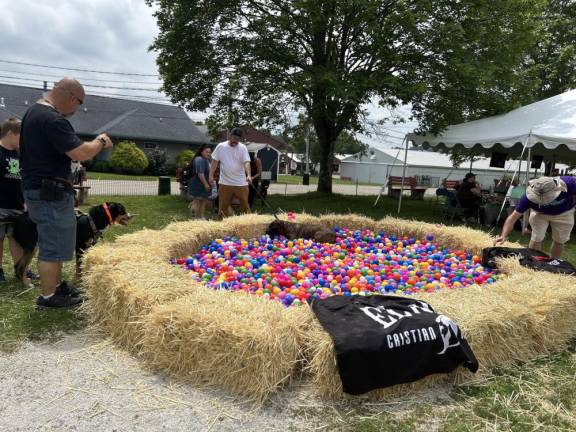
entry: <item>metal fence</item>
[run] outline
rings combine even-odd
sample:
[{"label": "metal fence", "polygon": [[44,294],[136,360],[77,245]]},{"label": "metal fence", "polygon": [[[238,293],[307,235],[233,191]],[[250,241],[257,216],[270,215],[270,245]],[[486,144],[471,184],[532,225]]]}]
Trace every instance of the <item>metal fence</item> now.
[{"label": "metal fence", "polygon": [[[89,179],[82,184],[88,187],[88,196],[92,195],[101,196],[151,196],[159,194],[159,180],[113,180]],[[268,190],[268,194],[277,195],[293,195],[317,191],[317,184],[308,185],[279,183],[272,183]],[[333,192],[345,195],[362,195],[375,196],[379,194],[381,187],[372,185],[346,184],[333,184]],[[171,195],[180,195],[180,184],[175,181],[170,181],[170,191]]]}]

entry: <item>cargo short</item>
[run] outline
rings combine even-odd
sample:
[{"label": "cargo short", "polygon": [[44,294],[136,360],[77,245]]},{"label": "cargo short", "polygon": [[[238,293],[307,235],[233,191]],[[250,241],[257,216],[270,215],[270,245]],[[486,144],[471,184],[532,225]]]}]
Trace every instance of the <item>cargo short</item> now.
[{"label": "cargo short", "polygon": [[25,190],[24,195],[30,218],[37,225],[38,235],[38,246],[39,250],[38,259],[42,261],[53,262],[60,262],[72,260],[75,252],[76,234],[76,217],[74,209],[74,194],[64,193],[64,199],[57,201],[46,201],[39,198],[40,190]]},{"label": "cargo short", "polygon": [[531,210],[529,221],[532,230],[531,239],[534,242],[541,243],[544,239],[549,225],[551,226],[552,234],[552,240],[557,243],[564,244],[570,239],[570,235],[574,225],[574,208],[558,215],[547,215]]}]

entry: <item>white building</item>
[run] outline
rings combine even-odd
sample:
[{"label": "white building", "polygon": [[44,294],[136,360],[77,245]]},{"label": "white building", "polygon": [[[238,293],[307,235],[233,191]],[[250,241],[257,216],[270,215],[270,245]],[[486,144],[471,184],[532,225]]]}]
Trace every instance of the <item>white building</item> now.
[{"label": "white building", "polygon": [[[404,157],[404,150],[392,149],[381,150],[371,147],[365,155],[353,155],[342,160],[341,165],[341,178],[361,182],[384,185],[388,176],[402,176]],[[462,180],[470,170],[470,162],[465,162],[458,168],[453,168],[449,155],[435,152],[408,150],[406,177],[417,177],[420,184],[437,188],[443,179],[454,180]],[[472,172],[476,174],[478,182],[487,189],[494,185],[494,180],[499,180],[505,175],[512,176],[518,165],[518,161],[507,161],[504,169],[490,167],[490,158],[481,158],[473,163]],[[524,177],[527,162],[523,161],[520,167]],[[534,177],[536,170],[530,169],[530,178]],[[543,165],[536,175],[542,175]],[[557,165],[557,169],[565,169],[566,166]]]}]

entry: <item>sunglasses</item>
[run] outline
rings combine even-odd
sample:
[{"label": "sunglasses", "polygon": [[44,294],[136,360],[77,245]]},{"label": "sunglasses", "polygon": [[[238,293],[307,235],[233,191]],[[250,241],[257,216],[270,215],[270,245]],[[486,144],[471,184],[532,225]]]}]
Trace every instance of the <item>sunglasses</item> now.
[{"label": "sunglasses", "polygon": [[81,99],[77,96],[72,91],[68,90],[68,93],[77,100],[77,101],[79,105],[83,105],[83,100]]}]

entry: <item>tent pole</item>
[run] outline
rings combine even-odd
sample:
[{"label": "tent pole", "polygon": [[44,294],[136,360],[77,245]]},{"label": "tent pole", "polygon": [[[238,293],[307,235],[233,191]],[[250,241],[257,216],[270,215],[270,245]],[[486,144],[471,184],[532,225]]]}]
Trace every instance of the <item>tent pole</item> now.
[{"label": "tent pole", "polygon": [[[527,189],[529,178],[529,174],[531,158],[531,148],[528,149],[526,164],[525,181],[526,190]],[[528,225],[529,217],[529,212],[525,212],[523,215],[522,228],[522,234],[524,233]]]},{"label": "tent pole", "polygon": [[402,179],[401,187],[398,206],[398,214],[400,214],[402,202],[403,192],[403,188],[405,180],[407,161],[408,145],[408,141],[406,137],[405,138],[405,150],[404,161]]},{"label": "tent pole", "polygon": [[526,139],[515,171],[513,175],[506,195],[502,203],[501,208],[496,219],[496,224],[498,224],[500,218],[505,206],[507,199],[510,195],[513,185],[514,180],[519,171],[523,157],[525,151],[527,147],[531,137],[531,129]]},{"label": "tent pole", "polygon": [[[397,152],[391,168],[388,164],[387,167],[386,178],[375,201],[373,206],[376,206],[381,196],[388,184],[388,177],[393,174],[393,168],[394,168],[400,152],[401,151],[401,147],[400,147]],[[404,141],[405,140],[403,140],[402,145]],[[403,138],[406,139],[406,137]]]}]

